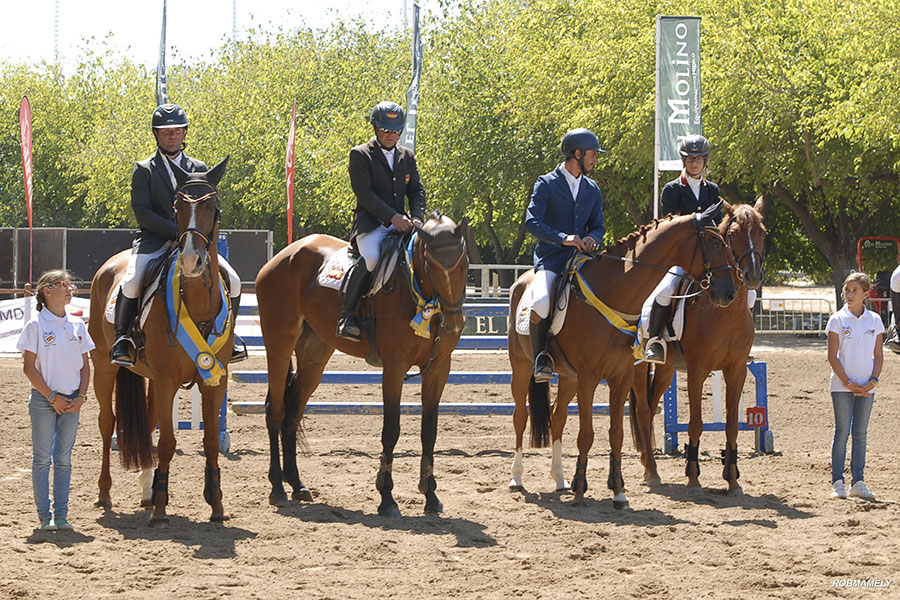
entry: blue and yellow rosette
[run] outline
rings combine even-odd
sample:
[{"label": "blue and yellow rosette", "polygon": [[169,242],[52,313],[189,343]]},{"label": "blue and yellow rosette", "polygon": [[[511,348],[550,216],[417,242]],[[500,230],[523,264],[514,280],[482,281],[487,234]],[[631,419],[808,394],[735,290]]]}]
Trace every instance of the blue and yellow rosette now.
[{"label": "blue and yellow rosette", "polygon": [[418,283],[415,277],[413,263],[413,250],[414,244],[417,234],[413,233],[407,247],[407,260],[411,285],[411,289],[417,306],[416,314],[410,322],[410,326],[416,335],[428,339],[431,337],[430,326],[432,317],[440,312],[440,305],[438,299],[430,300],[426,300],[420,291]]}]

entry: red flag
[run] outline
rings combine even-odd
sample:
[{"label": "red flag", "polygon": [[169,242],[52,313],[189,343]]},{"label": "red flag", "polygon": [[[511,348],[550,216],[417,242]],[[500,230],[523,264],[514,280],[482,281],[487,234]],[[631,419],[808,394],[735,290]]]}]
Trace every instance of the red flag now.
[{"label": "red flag", "polygon": [[32,265],[33,243],[33,224],[32,220],[33,184],[32,149],[32,130],[30,105],[26,95],[21,99],[19,119],[20,123],[21,145],[27,212],[30,238],[29,257],[29,282],[33,281]]},{"label": "red flag", "polygon": [[287,244],[292,243],[292,223],[293,203],[294,181],[294,160],[295,128],[296,100],[293,101],[289,132],[287,143],[286,160],[285,164],[286,170],[287,196]]}]

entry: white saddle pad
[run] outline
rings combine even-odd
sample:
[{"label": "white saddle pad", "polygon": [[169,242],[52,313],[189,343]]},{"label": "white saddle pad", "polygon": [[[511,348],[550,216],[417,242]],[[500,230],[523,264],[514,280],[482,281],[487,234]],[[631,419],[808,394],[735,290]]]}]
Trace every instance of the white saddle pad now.
[{"label": "white saddle pad", "polygon": [[[531,309],[533,304],[532,285],[529,284],[519,301],[515,322],[516,332],[521,335],[529,335]],[[567,285],[564,287],[563,298],[557,300],[557,305],[562,305],[562,308],[557,311],[554,316],[551,324],[550,333],[555,335],[562,329],[569,304],[569,298],[571,286]]]},{"label": "white saddle pad", "polygon": [[[145,298],[149,297],[149,301],[145,302],[141,310],[140,319],[140,327],[143,328],[156,297],[155,291],[159,286],[159,276],[151,282],[145,293]],[[122,286],[121,280],[113,289],[105,308],[105,318],[110,324],[115,324],[115,307],[119,292]]]},{"label": "white saddle pad", "polygon": [[[318,285],[340,291],[343,278],[357,259],[349,256],[349,245],[332,254],[320,270],[318,277]],[[385,283],[390,277],[398,261],[398,253],[393,253],[389,260],[381,262],[375,276],[374,282],[368,295],[373,295],[382,288]]]},{"label": "white saddle pad", "polygon": [[[661,337],[666,341],[676,341],[680,340],[683,333],[685,300],[684,297],[676,300],[675,314],[671,324],[674,331],[674,335],[670,335],[668,326],[664,327]],[[655,298],[652,294],[645,302],[642,307],[641,316],[641,343],[648,339],[648,325],[650,312]]]}]

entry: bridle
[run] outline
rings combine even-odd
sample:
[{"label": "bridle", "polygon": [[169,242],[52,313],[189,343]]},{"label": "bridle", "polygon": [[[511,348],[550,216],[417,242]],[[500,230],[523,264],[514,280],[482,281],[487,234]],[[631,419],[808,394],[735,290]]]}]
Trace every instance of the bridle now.
[{"label": "bridle", "polygon": [[[190,197],[180,190],[176,194],[176,198],[180,198],[187,203],[191,210],[189,226],[182,230],[177,240],[180,248],[184,251],[184,241],[187,235],[195,235],[200,237],[205,243],[204,250],[208,252],[216,228],[220,219],[220,210],[218,200],[217,192],[214,188],[212,191],[198,198]],[[216,202],[214,219],[212,226],[208,233],[202,231],[192,224],[195,223],[196,209],[199,204],[214,198]]]},{"label": "bridle", "polygon": [[694,250],[690,264],[692,268],[699,247],[703,260],[704,270],[698,282],[702,290],[707,290],[711,284],[712,278],[715,272],[732,269],[731,265],[727,264],[717,267],[711,267],[710,261],[708,257],[708,252],[711,242],[710,237],[717,239],[725,246],[727,245],[725,240],[721,234],[716,228],[703,226],[699,214],[694,220],[694,224],[698,237],[698,243]]},{"label": "bridle", "polygon": [[735,261],[737,277],[742,286],[744,283],[744,273],[741,267],[742,261],[750,255],[751,261],[751,267],[755,266],[754,262],[757,256],[759,261],[759,268],[760,272],[764,273],[764,269],[762,265],[764,261],[764,252],[755,246],[749,227],[747,233],[748,248],[738,256],[734,249],[733,238],[734,230],[730,225],[727,234],[727,244]]},{"label": "bridle", "polygon": [[[444,316],[452,316],[461,314],[463,305],[465,301],[465,285],[463,286],[458,301],[451,302],[442,297],[434,283],[432,271],[428,266],[433,265],[447,280],[447,288],[452,288],[449,284],[449,274],[455,270],[466,256],[466,246],[465,239],[461,237],[459,244],[445,244],[432,249],[427,242],[423,240],[424,267],[425,275],[440,305],[441,325],[444,321]],[[454,263],[448,268],[432,253],[451,248],[459,248],[459,254]]]}]

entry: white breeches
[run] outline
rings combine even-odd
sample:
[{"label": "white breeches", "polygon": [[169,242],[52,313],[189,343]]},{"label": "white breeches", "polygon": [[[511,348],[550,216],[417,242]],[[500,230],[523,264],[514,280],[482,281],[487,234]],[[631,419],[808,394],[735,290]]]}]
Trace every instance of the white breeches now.
[{"label": "white breeches", "polygon": [[391,230],[395,230],[392,224],[390,227],[380,226],[370,232],[365,233],[361,233],[356,236],[356,245],[359,252],[365,261],[367,271],[374,272],[381,254],[381,243]]},{"label": "white breeches", "polygon": [[652,293],[650,297],[654,299],[654,301],[662,306],[666,306],[670,305],[672,301],[672,297],[675,293],[679,281],[686,272],[681,267],[675,266],[668,271]]},{"label": "white breeches", "polygon": [[[169,248],[167,244],[157,251],[151,253],[141,254],[133,252],[129,259],[122,285],[123,294],[128,298],[137,298],[139,294],[143,275],[149,262],[167,252]],[[241,281],[235,270],[223,257],[218,257],[220,268],[227,273],[229,280],[229,294],[233,299],[241,294]]]},{"label": "white breeches", "polygon": [[900,265],[893,271],[891,276],[890,285],[891,291],[895,292],[900,293]]},{"label": "white breeches", "polygon": [[550,299],[553,283],[558,274],[548,270],[540,270],[535,272],[534,278],[531,284],[532,302],[532,311],[542,319],[548,318],[550,310]]}]

